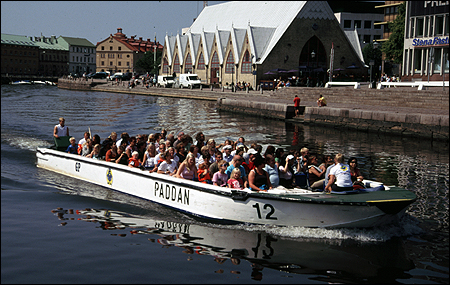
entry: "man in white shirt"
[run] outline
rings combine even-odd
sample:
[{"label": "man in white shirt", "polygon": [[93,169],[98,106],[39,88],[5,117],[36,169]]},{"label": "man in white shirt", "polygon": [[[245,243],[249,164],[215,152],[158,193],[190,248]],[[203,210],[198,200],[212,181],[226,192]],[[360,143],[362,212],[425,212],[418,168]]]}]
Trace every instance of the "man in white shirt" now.
[{"label": "man in white shirt", "polygon": [[325,189],[327,192],[336,191],[336,192],[349,191],[353,190],[353,184],[351,180],[350,168],[348,164],[344,164],[344,156],[340,153],[338,153],[335,158],[336,165],[330,169],[330,177]]}]

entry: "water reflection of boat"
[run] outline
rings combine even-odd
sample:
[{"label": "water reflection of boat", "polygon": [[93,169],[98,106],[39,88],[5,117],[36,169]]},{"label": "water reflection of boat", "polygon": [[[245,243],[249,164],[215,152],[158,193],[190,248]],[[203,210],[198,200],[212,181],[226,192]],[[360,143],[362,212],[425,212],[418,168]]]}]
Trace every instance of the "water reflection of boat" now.
[{"label": "water reflection of boat", "polygon": [[[115,230],[129,230],[133,234],[150,235],[148,239],[167,247],[175,246],[181,248],[184,253],[212,256],[216,262],[223,262],[228,259],[235,264],[239,264],[241,260],[245,260],[253,264],[255,276],[262,273],[262,268],[268,268],[296,274],[307,274],[315,276],[314,279],[331,282],[345,282],[359,280],[363,282],[373,283],[380,278],[386,283],[388,273],[393,282],[398,278],[406,278],[408,274],[402,273],[415,267],[407,258],[399,239],[386,242],[361,244],[354,241],[343,240],[311,239],[301,238],[291,239],[283,238],[260,231],[250,231],[228,227],[190,223],[182,221],[140,216],[118,211],[89,209],[75,211],[79,220],[100,223],[102,229]],[[70,212],[60,209],[54,211],[62,220]]]},{"label": "water reflection of boat", "polygon": [[32,83],[31,81],[27,80],[22,80],[18,81],[10,82],[11,85],[31,85]]},{"label": "water reflection of boat", "polygon": [[181,179],[167,175],[154,173],[113,163],[88,158],[46,148],[37,148],[37,165],[43,168],[93,183],[103,187],[163,205],[194,216],[222,223],[244,223],[283,226],[321,227],[372,227],[392,222],[405,213],[407,206],[416,200],[416,194],[398,187],[390,187],[379,185],[370,189],[383,191],[366,192],[362,194],[348,195],[319,193],[301,189],[288,190],[276,189],[265,192],[257,192],[246,189],[240,190],[210,185],[189,180]]},{"label": "water reflection of boat", "polygon": [[18,81],[10,82],[11,85],[33,85],[31,84],[40,85],[47,85],[54,86],[58,85],[54,82],[50,81],[35,81],[25,80],[22,80]]}]

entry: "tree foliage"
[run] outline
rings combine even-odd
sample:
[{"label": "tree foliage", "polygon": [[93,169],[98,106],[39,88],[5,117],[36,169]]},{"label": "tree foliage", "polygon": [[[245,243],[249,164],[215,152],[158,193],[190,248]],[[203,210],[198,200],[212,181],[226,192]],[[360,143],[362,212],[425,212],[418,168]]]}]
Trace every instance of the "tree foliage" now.
[{"label": "tree foliage", "polygon": [[156,55],[156,64],[154,61],[154,53],[149,51],[145,52],[144,56],[136,62],[136,67],[143,70],[144,72],[152,74],[157,74],[158,66],[160,64],[162,55],[162,51],[157,50]]},{"label": "tree foliage", "polygon": [[375,49],[374,48],[373,43],[369,43],[364,47],[362,51],[364,59],[365,64],[369,66],[370,60],[374,60],[374,65],[377,66],[381,65],[382,57],[382,53],[380,49],[379,48]]},{"label": "tree foliage", "polygon": [[402,63],[403,58],[404,40],[405,18],[406,6],[406,2],[403,2],[398,9],[398,14],[395,20],[391,23],[389,23],[389,28],[392,33],[391,34],[388,41],[384,42],[382,46],[382,52],[386,54],[386,59],[392,59],[396,63]]}]

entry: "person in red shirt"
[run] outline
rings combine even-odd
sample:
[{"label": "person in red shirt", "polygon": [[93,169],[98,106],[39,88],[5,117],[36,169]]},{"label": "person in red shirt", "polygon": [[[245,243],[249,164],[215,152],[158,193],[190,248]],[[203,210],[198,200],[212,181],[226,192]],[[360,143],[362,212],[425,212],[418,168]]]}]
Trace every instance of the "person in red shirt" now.
[{"label": "person in red shirt", "polygon": [[296,94],[295,97],[293,101],[294,101],[295,113],[296,116],[299,115],[300,111],[300,101],[301,101],[299,97]]}]

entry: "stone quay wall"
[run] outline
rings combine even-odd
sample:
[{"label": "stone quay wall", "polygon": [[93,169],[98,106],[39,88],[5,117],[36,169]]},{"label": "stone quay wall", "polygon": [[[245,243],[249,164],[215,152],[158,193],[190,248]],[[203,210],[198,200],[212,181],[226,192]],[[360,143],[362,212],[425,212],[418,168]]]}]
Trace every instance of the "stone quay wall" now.
[{"label": "stone quay wall", "polygon": [[[404,88],[368,89],[367,85],[357,89],[350,87],[317,88],[297,87],[285,88],[275,91],[242,91],[234,92],[230,90],[210,87],[201,89],[145,88],[141,86],[132,89],[128,89],[126,82],[119,84],[102,80],[78,80],[59,79],[57,87],[78,90],[90,90],[94,91],[178,98],[184,98],[217,102],[217,109],[232,112],[280,120],[287,120],[297,123],[313,124],[327,126],[342,129],[353,129],[361,131],[383,133],[411,137],[427,138],[434,140],[449,141],[449,92],[438,87],[428,90],[419,91],[409,87]],[[300,115],[296,117],[293,105],[293,99],[296,94],[301,100]],[[318,108],[316,101],[320,93],[328,100],[328,106]]]}]

